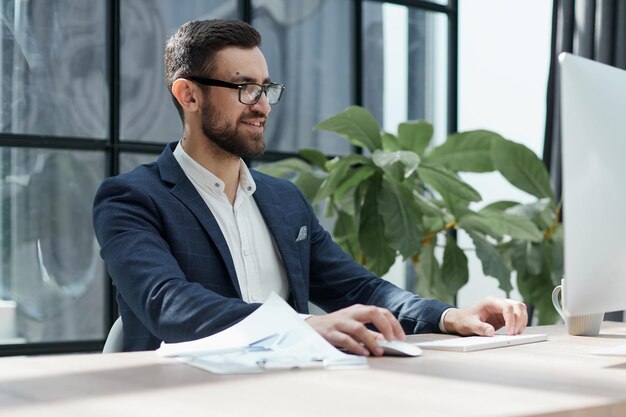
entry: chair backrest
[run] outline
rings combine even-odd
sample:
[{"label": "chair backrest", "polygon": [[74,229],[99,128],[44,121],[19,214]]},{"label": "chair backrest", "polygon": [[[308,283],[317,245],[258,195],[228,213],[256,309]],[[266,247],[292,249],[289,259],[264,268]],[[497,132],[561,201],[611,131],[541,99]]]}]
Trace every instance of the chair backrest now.
[{"label": "chair backrest", "polygon": [[124,344],[123,342],[124,338],[123,323],[121,317],[118,317],[111,328],[108,335],[102,351],[103,354],[107,353],[122,352],[124,348]]}]

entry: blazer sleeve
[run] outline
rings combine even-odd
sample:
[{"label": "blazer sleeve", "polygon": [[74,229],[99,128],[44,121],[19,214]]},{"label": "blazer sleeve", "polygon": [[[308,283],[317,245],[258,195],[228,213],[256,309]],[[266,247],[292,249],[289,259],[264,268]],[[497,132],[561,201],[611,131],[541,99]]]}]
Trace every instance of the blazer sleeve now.
[{"label": "blazer sleeve", "polygon": [[310,249],[310,297],[312,302],[326,311],[333,311],[356,304],[374,305],[388,309],[397,317],[406,333],[440,333],[439,321],[443,312],[453,306],[434,300],[425,299],[408,291],[401,289],[389,282],[375,276],[345,253],[320,224],[307,200],[299,193],[309,212],[311,220]]},{"label": "blazer sleeve", "polygon": [[144,184],[118,177],[112,177],[104,181],[96,195],[94,203],[93,220],[96,235],[101,247],[101,256],[105,261],[110,275],[119,293],[132,312],[155,337],[167,342],[178,342],[192,340],[211,335],[236,323],[253,312],[260,304],[248,304],[240,299],[221,296],[198,283],[189,281],[176,260],[164,235],[164,220],[160,214],[159,207],[145,191],[155,184]]}]

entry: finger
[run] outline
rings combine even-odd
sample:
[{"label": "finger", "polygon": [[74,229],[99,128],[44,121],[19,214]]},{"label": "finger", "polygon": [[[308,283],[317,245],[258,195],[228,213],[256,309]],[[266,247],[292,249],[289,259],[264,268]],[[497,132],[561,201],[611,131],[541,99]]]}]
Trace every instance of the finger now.
[{"label": "finger", "polygon": [[354,320],[353,321],[338,323],[337,329],[361,345],[361,347],[378,356],[383,355],[383,350],[376,342],[376,332],[373,332],[366,328],[365,325],[358,321]]},{"label": "finger", "polygon": [[516,319],[516,334],[521,334],[527,326],[528,320],[528,315],[526,305],[523,303],[518,303],[516,302],[513,306]]},{"label": "finger", "polygon": [[505,300],[498,300],[498,303],[501,309],[501,313],[504,319],[507,334],[512,335],[516,334],[517,329],[516,324],[516,317],[513,306],[511,305],[509,301]]},{"label": "finger", "polygon": [[386,340],[392,340],[396,339],[401,340],[405,340],[405,334],[399,322],[387,309],[376,307],[368,307],[363,309],[358,320],[365,323],[370,323],[374,325],[379,332],[383,335]]},{"label": "finger", "polygon": [[348,334],[338,330],[337,330],[328,335],[328,339],[330,343],[336,347],[342,348],[349,352],[357,355],[366,356],[370,356],[370,351],[360,343]]},{"label": "finger", "polygon": [[481,322],[477,322],[473,327],[473,333],[474,333],[480,336],[485,336],[490,337],[494,335],[495,334],[495,330],[493,326],[487,323]]}]

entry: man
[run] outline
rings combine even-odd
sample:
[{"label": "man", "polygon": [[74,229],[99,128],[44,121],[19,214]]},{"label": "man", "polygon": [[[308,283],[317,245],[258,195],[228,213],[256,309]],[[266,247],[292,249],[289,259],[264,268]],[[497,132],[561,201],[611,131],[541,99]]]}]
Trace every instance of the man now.
[{"label": "man", "polygon": [[306,314],[309,300],[330,313],[306,318],[308,323],[332,344],[359,355],[383,354],[375,339],[403,339],[406,332],[439,332],[488,335],[505,325],[509,334],[521,333],[527,324],[526,306],[510,300],[487,299],[467,309],[457,309],[434,300],[425,300],[374,276],[346,255],[319,224],[309,204],[292,183],[249,170],[241,159],[260,155],[265,149],[263,131],[273,104],[279,101],[284,87],[271,82],[267,65],[259,46],[262,40],[256,30],[242,21],[215,20],[185,23],[168,41],[165,54],[166,82],[185,126],[181,141],[169,144],[157,161],[120,176],[107,179],[98,190],[94,205],[94,224],[102,255],[118,292],[118,301],[124,325],[124,350],[156,349],[162,341],[177,342],[202,338],[229,327],[253,312],[273,291],[285,299],[300,313]]}]

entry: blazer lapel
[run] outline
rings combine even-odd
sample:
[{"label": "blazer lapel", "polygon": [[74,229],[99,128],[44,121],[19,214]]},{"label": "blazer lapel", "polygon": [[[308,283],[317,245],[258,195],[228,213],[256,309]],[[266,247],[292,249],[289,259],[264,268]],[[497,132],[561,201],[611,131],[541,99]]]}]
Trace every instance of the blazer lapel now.
[{"label": "blazer lapel", "polygon": [[164,151],[157,161],[160,171],[162,180],[174,184],[170,191],[175,197],[185,204],[198,220],[215,244],[226,265],[231,280],[239,296],[241,297],[241,291],[237,277],[232,257],[225,239],[215,218],[206,204],[193,185],[186,176],[173,155],[173,150],[178,143],[174,142],[167,145]]},{"label": "blazer lapel", "polygon": [[308,305],[302,305],[301,300],[307,298],[298,296],[304,290],[302,287],[304,281],[303,276],[299,253],[296,244],[296,237],[292,236],[293,227],[286,222],[287,217],[284,211],[284,203],[276,198],[275,194],[270,186],[257,176],[254,176],[256,186],[256,190],[253,195],[259,209],[267,225],[270,230],[279,249],[287,275],[291,291],[295,309],[300,312],[308,311]]}]

